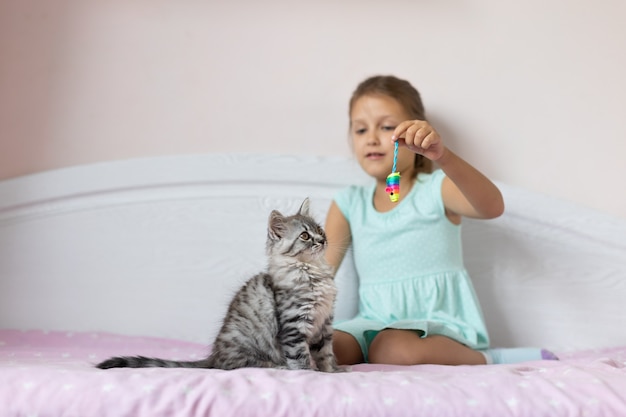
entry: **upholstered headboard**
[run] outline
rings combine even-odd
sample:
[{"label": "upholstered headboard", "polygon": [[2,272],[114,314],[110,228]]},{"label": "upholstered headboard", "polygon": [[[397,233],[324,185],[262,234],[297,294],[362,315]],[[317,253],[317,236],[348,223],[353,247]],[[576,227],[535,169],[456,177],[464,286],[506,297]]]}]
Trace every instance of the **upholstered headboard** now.
[{"label": "upholstered headboard", "polygon": [[[266,222],[271,209],[294,213],[304,197],[310,197],[314,216],[322,223],[333,194],[349,183],[369,181],[351,159],[330,157],[248,154],[206,154],[117,161],[50,171],[0,182],[0,327],[75,331],[92,330],[168,337],[211,343],[231,295],[244,280],[265,267]],[[557,348],[583,348],[626,344],[626,221],[522,189],[500,184],[507,206],[506,215],[491,221],[464,220],[465,259],[483,307],[494,346],[536,345]],[[355,313],[357,279],[349,256],[337,275],[339,294],[336,316],[345,318]]]}]

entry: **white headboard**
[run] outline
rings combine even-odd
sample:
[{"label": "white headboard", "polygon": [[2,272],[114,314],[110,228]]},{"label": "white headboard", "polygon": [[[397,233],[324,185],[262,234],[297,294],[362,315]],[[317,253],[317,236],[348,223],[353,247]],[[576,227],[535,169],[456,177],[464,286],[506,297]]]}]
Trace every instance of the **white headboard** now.
[{"label": "white headboard", "polygon": [[[350,158],[249,154],[206,154],[117,161],[51,171],[0,182],[0,327],[11,328],[86,331],[94,330],[167,337],[210,343],[218,328],[231,295],[244,280],[265,267],[266,219],[272,209],[293,213],[306,195],[311,198],[313,212],[321,224],[334,193],[347,184],[368,181]],[[626,221],[537,194],[500,184],[508,209],[501,218],[490,221],[464,221],[465,258],[482,304],[494,346],[536,345],[557,348],[582,348],[626,344],[626,308]],[[356,281],[350,257],[338,272],[339,297],[336,315],[347,318],[356,311]]]}]

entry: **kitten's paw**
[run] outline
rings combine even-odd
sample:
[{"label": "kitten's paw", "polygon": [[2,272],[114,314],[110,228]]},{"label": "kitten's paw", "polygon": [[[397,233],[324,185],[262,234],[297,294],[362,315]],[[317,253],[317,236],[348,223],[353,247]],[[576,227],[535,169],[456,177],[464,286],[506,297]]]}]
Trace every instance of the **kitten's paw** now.
[{"label": "kitten's paw", "polygon": [[287,369],[294,370],[312,370],[311,364],[308,362],[302,362],[294,361],[292,362],[288,362],[285,368]]},{"label": "kitten's paw", "polygon": [[338,366],[332,371],[335,373],[340,373],[349,372],[351,371],[351,367],[349,366]]},{"label": "kitten's paw", "polygon": [[330,366],[319,369],[319,371],[329,373],[338,373],[349,372],[350,368],[346,366],[342,366],[335,365],[331,366]]}]

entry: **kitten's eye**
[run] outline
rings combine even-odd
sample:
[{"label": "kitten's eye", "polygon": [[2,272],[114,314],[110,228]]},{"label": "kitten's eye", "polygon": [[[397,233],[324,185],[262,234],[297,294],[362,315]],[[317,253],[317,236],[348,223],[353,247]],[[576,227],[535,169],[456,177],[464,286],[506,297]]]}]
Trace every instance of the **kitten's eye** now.
[{"label": "kitten's eye", "polygon": [[305,241],[310,239],[310,236],[308,232],[303,232],[300,234],[300,238]]}]

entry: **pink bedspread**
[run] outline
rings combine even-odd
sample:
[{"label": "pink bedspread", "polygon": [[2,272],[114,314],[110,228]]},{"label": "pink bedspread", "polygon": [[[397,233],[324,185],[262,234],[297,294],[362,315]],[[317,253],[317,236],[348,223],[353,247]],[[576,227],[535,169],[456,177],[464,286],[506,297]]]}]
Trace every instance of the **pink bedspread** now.
[{"label": "pink bedspread", "polygon": [[464,416],[626,416],[626,346],[593,351],[559,352],[562,360],[506,365],[446,367],[432,365],[407,367],[364,365],[353,366],[351,373],[327,374],[309,371],[284,371],[261,369],[243,369],[232,371],[185,369],[124,369],[100,370],[93,367],[94,363],[113,355],[141,355],[192,360],[206,354],[206,348],[197,344],[164,339],[122,336],[111,334],[0,330],[0,417],[116,416],[169,416],[274,416],[360,416]]}]

